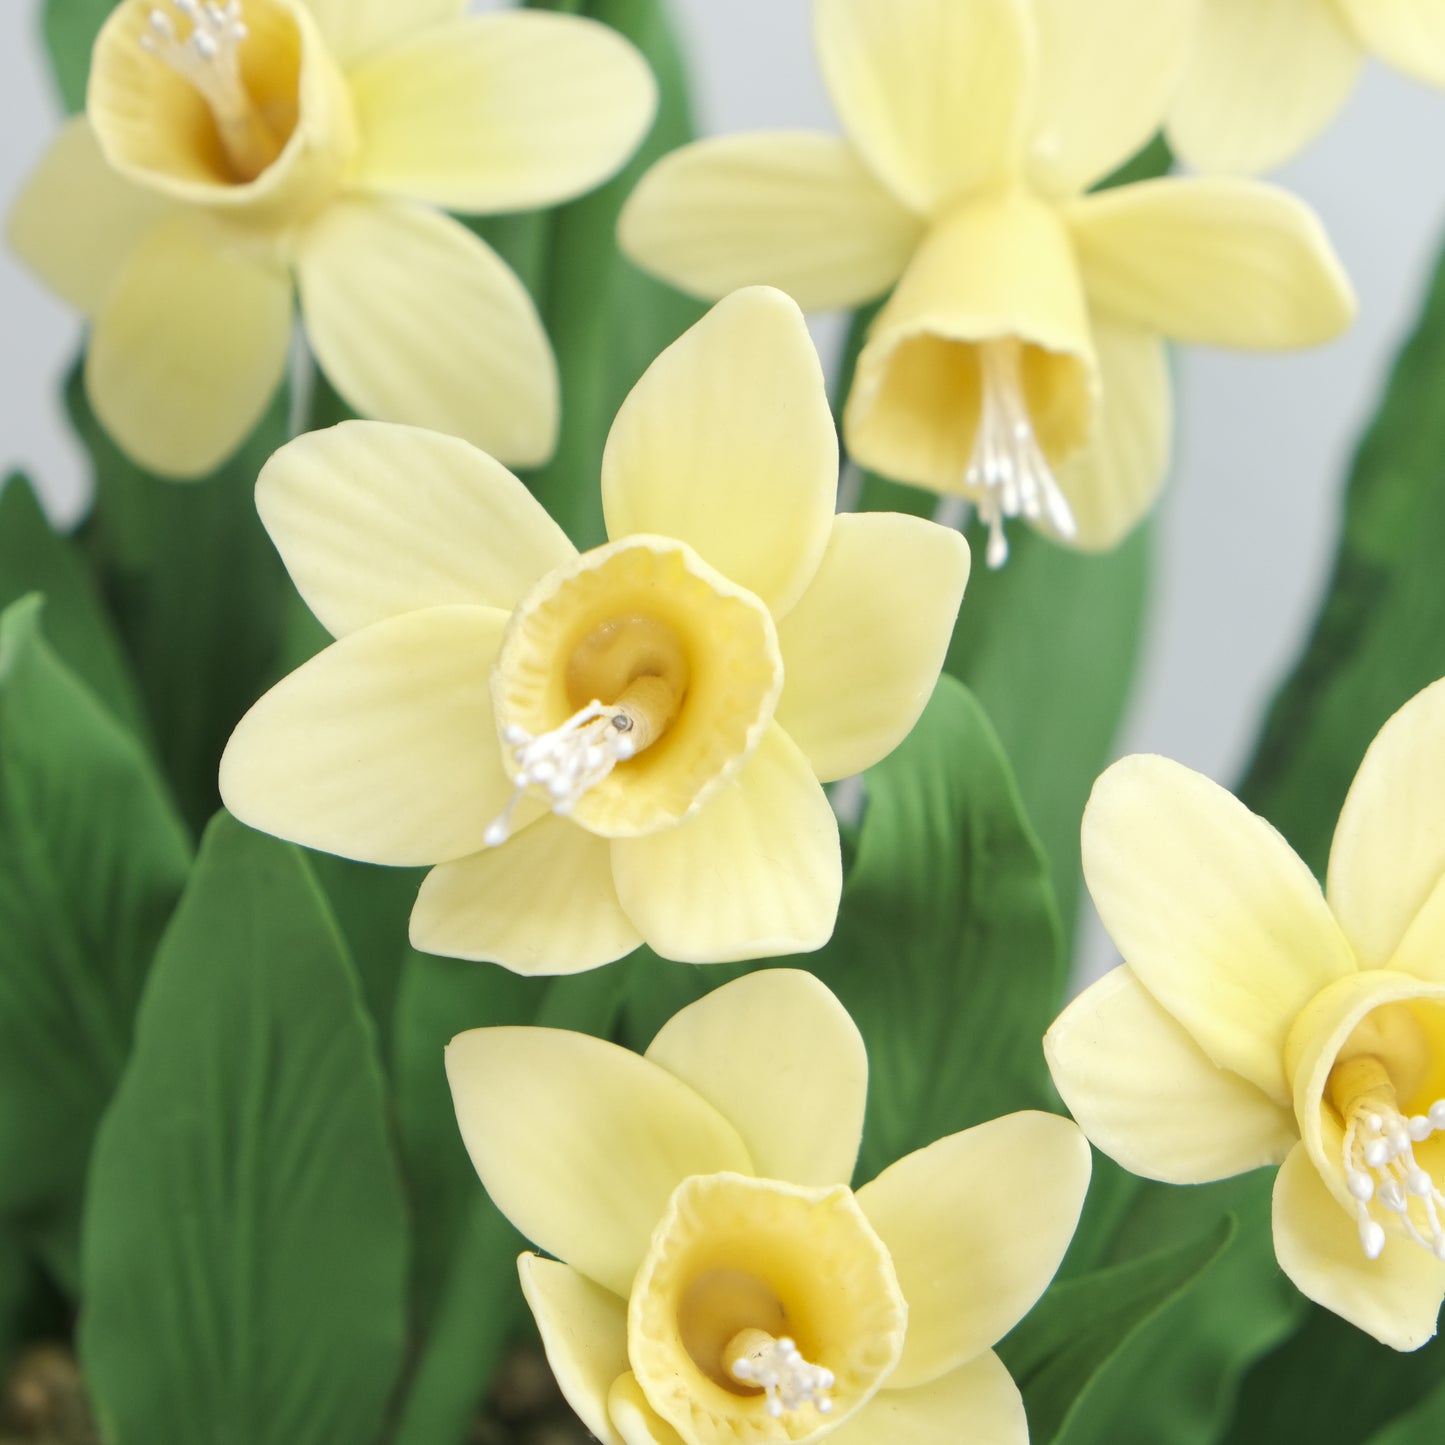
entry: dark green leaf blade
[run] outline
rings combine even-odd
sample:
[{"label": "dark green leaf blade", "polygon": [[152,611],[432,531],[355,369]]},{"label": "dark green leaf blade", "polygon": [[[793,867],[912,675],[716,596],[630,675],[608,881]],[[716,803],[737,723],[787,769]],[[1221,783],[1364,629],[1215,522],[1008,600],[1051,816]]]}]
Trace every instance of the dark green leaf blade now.
[{"label": "dark green leaf blade", "polygon": [[135,1008],[159,938],[186,878],[190,844],[145,750],[53,654],[40,634],[40,599],[32,597],[12,604],[0,617],[0,1212],[44,1235],[51,1267],[73,1287],[80,1194],[94,1129],[126,1059]]},{"label": "dark green leaf blade", "polygon": [[91,54],[95,38],[104,22],[119,0],[44,0],[42,27],[55,81],[66,110],[73,114],[84,109]]},{"label": "dark green leaf blade", "polygon": [[100,1418],[114,1444],[361,1445],[377,1437],[402,1358],[405,1332],[406,1224],[400,1183],[388,1133],[382,1075],[351,962],[332,915],[300,850],[251,832],[222,814],[207,831],[192,880],[161,946],[139,1015],[135,1052],[97,1139],[85,1220],[82,1358]]}]

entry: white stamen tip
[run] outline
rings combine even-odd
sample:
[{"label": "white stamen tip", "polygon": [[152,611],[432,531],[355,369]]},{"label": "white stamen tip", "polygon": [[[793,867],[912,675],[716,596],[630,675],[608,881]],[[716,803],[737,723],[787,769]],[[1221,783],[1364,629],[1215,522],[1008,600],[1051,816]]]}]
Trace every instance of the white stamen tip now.
[{"label": "white stamen tip", "polygon": [[1434,1131],[1434,1127],[1427,1116],[1417,1115],[1408,1120],[1408,1131],[1410,1139],[1414,1142],[1422,1142],[1430,1137]]},{"label": "white stamen tip", "polygon": [[1360,1231],[1362,1248],[1368,1259],[1372,1261],[1377,1260],[1383,1252],[1385,1242],[1385,1232],[1379,1223],[1371,1219],[1361,1220]]},{"label": "white stamen tip", "polygon": [[749,1332],[754,1338],[766,1341],[762,1346],[735,1360],[730,1367],[733,1377],[740,1382],[762,1388],[765,1393],[764,1409],[770,1418],[779,1418],[785,1410],[792,1411],[810,1403],[821,1413],[826,1414],[832,1409],[832,1402],[827,1393],[835,1384],[834,1374],[825,1368],[811,1364],[804,1358],[791,1338],[785,1337],[770,1340],[759,1332]]},{"label": "white stamen tip", "polygon": [[1373,1197],[1375,1189],[1374,1182],[1370,1175],[1360,1170],[1351,1170],[1347,1176],[1347,1185],[1354,1198],[1363,1203],[1367,1202]]},{"label": "white stamen tip", "polygon": [[1445,1098],[1432,1104],[1428,1111],[1427,1116],[1433,1128],[1440,1131],[1445,1131]]}]

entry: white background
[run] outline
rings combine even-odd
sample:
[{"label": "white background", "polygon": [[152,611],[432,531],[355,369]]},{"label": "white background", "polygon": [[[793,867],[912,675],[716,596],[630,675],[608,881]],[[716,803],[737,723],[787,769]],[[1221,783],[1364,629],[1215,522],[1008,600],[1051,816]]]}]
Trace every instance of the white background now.
[{"label": "white background", "polygon": [[[1354,99],[1323,140],[1276,178],[1316,206],[1359,291],[1360,317],[1351,334],[1330,346],[1300,355],[1243,356],[1187,350],[1178,358],[1178,466],[1162,509],[1154,602],[1141,683],[1119,751],[1158,750],[1228,783],[1244,763],[1262,706],[1302,641],[1329,567],[1343,473],[1360,427],[1372,412],[1390,358],[1412,323],[1445,218],[1445,98],[1370,62]],[[694,68],[699,122],[710,133],[774,127],[835,127],[812,55],[807,0],[679,0],[678,13]],[[71,518],[84,504],[83,468],[61,416],[57,385],[79,336],[78,324],[6,255],[0,255],[0,468],[19,464],[36,477],[57,515]],[[59,119],[38,46],[38,8],[23,0],[0,2],[0,203],[7,205]],[[1089,950],[1094,968],[1110,960],[1107,942],[1094,933]]]}]

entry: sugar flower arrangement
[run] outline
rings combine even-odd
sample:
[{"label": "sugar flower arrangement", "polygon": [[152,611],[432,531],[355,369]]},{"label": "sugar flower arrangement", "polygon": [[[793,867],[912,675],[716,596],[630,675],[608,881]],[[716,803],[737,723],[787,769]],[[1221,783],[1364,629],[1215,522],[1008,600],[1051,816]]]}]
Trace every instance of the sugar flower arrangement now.
[{"label": "sugar flower arrangement", "polygon": [[[0,1368],[26,1438],[125,1445],[597,1440],[606,1445],[932,1445],[1309,1438],[1389,1445],[1437,1438],[1445,1424],[1436,1332],[1445,1279],[1445,531],[1436,399],[1445,385],[1445,281],[1438,281],[1351,474],[1338,562],[1312,642],[1281,688],[1239,795],[1164,757],[1112,758],[1125,696],[1144,573],[1108,554],[1143,527],[1170,469],[1169,342],[1293,350],[1340,335],[1356,302],[1324,227],[1303,200],[1258,179],[1324,128],[1367,49],[1428,82],[1445,81],[1445,24],[1426,0],[813,0],[816,59],[840,132],[693,136],[684,53],[663,0],[574,0],[469,11],[459,0],[46,0],[46,41],[72,116],[8,206],[13,251],[89,323],[66,401],[94,468],[94,501],[74,535],[55,529],[18,473],[0,494]],[[1077,874],[1124,961],[1088,986],[1070,983]],[[842,364],[819,358],[803,312],[853,312]],[[999,576],[970,581],[970,537]]]}]

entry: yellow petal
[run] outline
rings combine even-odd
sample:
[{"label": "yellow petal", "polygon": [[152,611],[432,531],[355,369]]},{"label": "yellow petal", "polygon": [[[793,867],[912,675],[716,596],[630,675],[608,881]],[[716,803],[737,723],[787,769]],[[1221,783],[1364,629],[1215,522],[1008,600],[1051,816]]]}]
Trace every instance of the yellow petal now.
[{"label": "yellow petal", "polygon": [[1194,39],[1195,0],[1033,0],[1038,36],[1038,81],[1028,166],[1034,183],[1049,193],[1064,194],[1085,190],[1141,149],[1159,129]]},{"label": "yellow petal", "polygon": [[424,881],[411,915],[410,936],[413,946],[424,952],[496,963],[521,974],[568,974],[594,968],[623,957],[640,945],[643,939],[621,908],[612,876],[609,845],[574,822],[548,813],[498,846],[434,868]]},{"label": "yellow petal", "polygon": [[923,226],[872,177],[848,143],[831,135],[804,133],[771,133],[714,138],[685,146],[665,156],[648,171],[629,198],[619,218],[618,242],[633,261],[683,290],[711,300],[748,284],[767,284],[789,293],[805,311],[852,307],[882,293],[901,275]]},{"label": "yellow petal", "polygon": [[958,533],[917,518],[889,513],[839,514],[818,574],[799,602],[779,626],[779,643],[784,657],[785,683],[776,717],[824,782],[862,771],[892,751],[910,731],[933,692],[947,650],[971,564],[967,545]]},{"label": "yellow petal", "polygon": [[87,394],[102,424],[133,459],[153,471],[170,477],[195,477],[212,471],[238,447],[260,418],[284,376],[291,332],[291,284],[282,267],[249,254],[244,243],[198,214],[178,214],[155,224],[127,257],[96,318],[84,369]]},{"label": "yellow petal", "polygon": [[1101,318],[1094,325],[1094,340],[1100,377],[1100,394],[1093,435],[1087,445],[1055,466],[1055,477],[1068,502],[1077,529],[1068,544],[1085,551],[1109,551],[1127,536],[1152,507],[1168,474],[1172,442],[1173,405],[1168,356],[1159,336],[1137,327]]},{"label": "yellow petal", "polygon": [[369,416],[426,427],[461,437],[511,465],[536,465],[553,451],[558,421],[558,381],[551,347],[526,288],[493,250],[461,224],[428,208],[394,201],[355,201],[334,204],[299,240],[297,261],[303,314],[311,344],[327,375],[355,410]]},{"label": "yellow petal", "polygon": [[1073,1236],[1092,1170],[1089,1146],[1079,1128],[1067,1119],[1031,1111],[1008,1115],[951,1136],[903,1158],[858,1192],[858,1201],[889,1250],[910,1312],[903,1356],[888,1383],[888,1389],[905,1391],[940,1379],[988,1349],[1028,1312],[1050,1282]]},{"label": "yellow petal", "polygon": [[1445,876],[1442,876],[1409,926],[1400,944],[1388,962],[1388,968],[1431,982],[1445,983]]},{"label": "yellow petal", "polygon": [[548,1360],[562,1394],[591,1434],[605,1445],[622,1445],[621,1437],[613,1430],[607,1408],[608,1394],[618,1377],[628,1372],[627,1335],[627,1309],[625,1301],[564,1264],[532,1254],[522,1254],[518,1262],[523,1292],[536,1322]]},{"label": "yellow petal", "polygon": [[738,776],[696,814],[677,827],[643,837],[613,840],[614,875],[622,905],[653,949],[666,958],[701,963],[782,955],[819,949],[833,933],[841,890],[841,855],[836,821],[821,787],[800,750],[774,722]]},{"label": "yellow petal", "polygon": [[640,143],[652,121],[656,100],[656,81],[638,51],[609,26],[577,16],[518,11],[465,18],[450,25],[429,28],[364,63],[349,78],[364,143],[353,180],[360,188],[413,196],[464,212],[514,211],[552,205],[593,189],[617,171]]},{"label": "yellow petal", "polygon": [[719,988],[674,1016],[657,1034],[645,1056],[685,1081],[737,1127],[761,1176],[803,1185],[846,1184],[851,1178],[862,1132],[868,1073],[866,1052],[856,1025],[836,997],[812,975],[799,970],[775,969],[749,975]]},{"label": "yellow petal", "polygon": [[1070,206],[1069,218],[1090,303],[1099,311],[1178,340],[1248,348],[1293,348],[1333,339],[1352,322],[1355,306],[1350,284],[1318,218],[1308,206],[1276,188],[1247,180],[1169,178],[1116,188],[1084,198]]},{"label": "yellow petal", "polygon": [[1082,823],[1084,875],[1104,926],[1143,985],[1218,1065],[1243,1077],[1281,1105],[1290,1101],[1283,1060],[1286,1034],[1301,1008],[1326,985],[1355,971],[1355,961],[1311,874],[1276,830],[1207,778],[1163,757],[1140,755],[1122,759],[1097,781]]},{"label": "yellow petal", "polygon": [[104,161],[89,123],[81,116],[68,121],[23,186],[8,216],[6,240],[19,259],[61,298],[89,317],[99,310],[130,255],[154,223],[171,209],[169,203],[154,193],[125,180]]},{"label": "yellow petal", "polygon": [[611,1418],[624,1445],[685,1445],[676,1431],[653,1410],[634,1375],[629,1372],[616,1379],[609,1398],[609,1410]]},{"label": "yellow petal", "polygon": [[779,291],[754,287],[728,296],[654,361],[622,405],[608,438],[602,465],[602,492],[609,538],[644,532],[681,539],[729,580],[755,593],[778,617],[793,604],[816,572],[829,536],[834,511],[838,463],[836,436],[817,354],[797,305]]},{"label": "yellow petal", "polygon": [[575,548],[522,483],[496,461],[463,441],[428,431],[384,423],[347,422],[328,430],[303,435],[278,451],[263,468],[255,492],[258,512],[306,603],[328,629],[337,636],[403,612],[457,603],[512,608],[542,575],[575,557]]},{"label": "yellow petal", "polygon": [[1429,686],[1404,705],[1385,723],[1366,753],[1344,803],[1332,842],[1327,881],[1328,901],[1364,967],[1381,967],[1387,962],[1445,872],[1445,680]]},{"label": "yellow petal", "polygon": [[469,0],[305,0],[305,4],[315,17],[328,43],[340,60],[347,64],[428,27],[442,24],[459,16],[467,9]]},{"label": "yellow petal", "polygon": [[1273,1226],[1276,1257],[1281,1268],[1304,1295],[1395,1350],[1417,1350],[1434,1336],[1441,1300],[1445,1293],[1445,1266],[1413,1243],[1400,1238],[1390,1238],[1380,1259],[1368,1261],[1361,1247],[1355,1220],[1342,1208],[1323,1183],[1303,1144],[1292,1151],[1277,1175],[1273,1197]]},{"label": "yellow petal", "polygon": [[1316,0],[1202,0],[1195,44],[1168,117],[1168,138],[1175,151],[1192,166],[1207,171],[1247,173],[1273,169],[1302,149],[1324,129],[1353,89],[1362,57],[1361,47],[1341,15],[1339,5]]},{"label": "yellow petal", "polygon": [[417,865],[461,857],[481,849],[484,829],[511,795],[493,719],[489,679],[508,616],[498,609],[454,607],[404,614],[351,634],[323,651],[266,693],[239,723],[220,762],[220,792],[232,814],[252,827],[321,850],[380,864]]},{"label": "yellow petal", "polygon": [[1282,1160],[1299,1135],[1292,1115],[1243,1078],[1215,1066],[1186,1032],[1144,989],[1126,965],[1116,968],[1073,1001],[1045,1034],[1044,1051],[1057,1089],[1090,1141],[1131,1173],[1176,1184],[1205,1183]]},{"label": "yellow petal", "polygon": [[1386,62],[1407,74],[1430,85],[1445,86],[1445,8],[1436,0],[1340,0],[1341,8],[1363,44]]},{"label": "yellow petal", "polygon": [[837,1445],[950,1445],[1028,1445],[1028,1426],[1021,1395],[1000,1358],[988,1350],[958,1369],[926,1384],[911,1388],[886,1387],[829,1438]]},{"label": "yellow petal", "polygon": [[502,1213],[532,1242],[615,1294],[625,1297],[673,1190],[688,1176],[729,1171],[751,1174],[751,1161],[735,1130],[712,1107],[670,1073],[621,1047],[581,1034],[542,1028],[489,1028],[468,1031],[454,1038],[446,1050],[446,1066],[463,1140],[485,1188]]},{"label": "yellow petal", "polygon": [[1026,0],[819,0],[815,7],[815,36],[825,79],[846,131],[878,178],[907,206],[922,214],[936,214],[951,202],[1003,180],[1018,167],[1034,76],[1033,34]]}]

